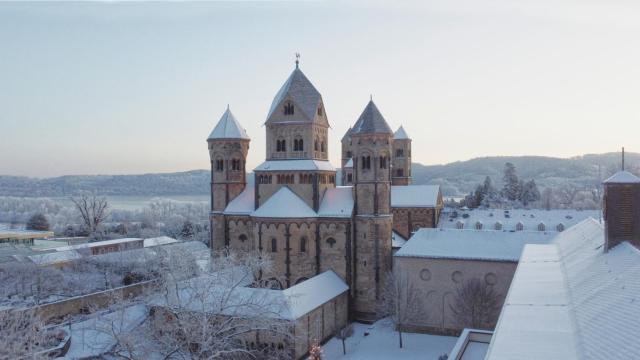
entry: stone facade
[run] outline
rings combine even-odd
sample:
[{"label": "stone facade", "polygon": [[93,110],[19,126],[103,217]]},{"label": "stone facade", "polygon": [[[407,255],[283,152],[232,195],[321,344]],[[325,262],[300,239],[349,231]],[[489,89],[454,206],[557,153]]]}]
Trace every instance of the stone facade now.
[{"label": "stone facade", "polygon": [[[498,295],[498,306],[502,307],[517,266],[517,262],[443,259],[412,257],[396,257],[394,259],[394,272],[398,271],[407,275],[410,282],[422,292],[426,307],[426,315],[422,318],[417,318],[410,323],[403,324],[403,328],[410,331],[444,334],[457,336],[465,326],[458,322],[451,309],[456,296],[456,291],[464,280],[476,278],[492,286],[494,290]],[[491,319],[492,329],[497,321],[499,315],[496,311],[495,318]]]},{"label": "stone facade", "polygon": [[392,208],[393,220],[393,230],[406,239],[410,238],[413,232],[420,228],[433,228],[437,227],[438,222],[442,208],[442,204],[438,204],[435,208]]}]

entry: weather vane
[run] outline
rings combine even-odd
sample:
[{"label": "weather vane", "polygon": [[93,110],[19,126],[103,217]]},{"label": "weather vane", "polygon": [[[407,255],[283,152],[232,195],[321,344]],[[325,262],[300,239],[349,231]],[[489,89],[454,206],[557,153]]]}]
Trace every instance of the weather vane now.
[{"label": "weather vane", "polygon": [[296,68],[300,67],[299,66],[300,53],[296,52],[295,54],[296,60],[295,59]]}]

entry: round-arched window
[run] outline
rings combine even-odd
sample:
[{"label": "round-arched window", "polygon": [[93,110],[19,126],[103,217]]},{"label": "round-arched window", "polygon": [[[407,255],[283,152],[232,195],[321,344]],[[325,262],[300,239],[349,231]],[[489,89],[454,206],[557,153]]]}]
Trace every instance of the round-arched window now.
[{"label": "round-arched window", "polygon": [[420,278],[424,281],[429,281],[431,278],[431,272],[427,269],[422,269],[420,272]]},{"label": "round-arched window", "polygon": [[452,280],[454,283],[458,283],[462,282],[463,278],[463,274],[459,271],[454,271],[452,274]]},{"label": "round-arched window", "polygon": [[245,234],[241,234],[239,237],[239,240],[243,242],[245,242],[247,240],[247,236]]}]

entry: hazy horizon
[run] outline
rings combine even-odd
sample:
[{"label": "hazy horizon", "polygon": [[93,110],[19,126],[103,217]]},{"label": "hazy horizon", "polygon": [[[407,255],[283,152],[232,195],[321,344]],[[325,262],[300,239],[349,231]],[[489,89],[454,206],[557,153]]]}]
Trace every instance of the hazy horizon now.
[{"label": "hazy horizon", "polygon": [[0,174],[39,177],[84,174],[135,174],[184,171],[209,168],[206,138],[228,105],[251,137],[248,172],[264,159],[265,137],[264,120],[273,97],[294,68],[294,52],[301,52],[301,68],[322,94],[330,125],[330,161],[339,166],[340,138],[360,114],[371,95],[393,130],[402,124],[413,139],[413,161],[427,165],[447,163],[480,157],[529,155],[567,158],[583,154],[613,152],[624,146],[634,152],[640,127],[637,95],[640,91],[640,50],[635,45],[640,34],[640,5],[631,1],[540,1],[528,4],[505,1],[475,2],[466,0],[397,3],[328,2],[98,3],[0,3],[0,40],[4,47],[0,63]]}]

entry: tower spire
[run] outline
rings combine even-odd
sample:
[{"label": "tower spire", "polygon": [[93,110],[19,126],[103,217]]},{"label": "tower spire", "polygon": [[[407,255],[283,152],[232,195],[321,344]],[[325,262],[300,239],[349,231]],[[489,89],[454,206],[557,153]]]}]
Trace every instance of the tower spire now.
[{"label": "tower spire", "polygon": [[300,53],[298,52],[295,53],[296,61],[295,59],[296,69],[300,68],[299,67],[299,65]]},{"label": "tower spire", "polygon": [[623,146],[622,148],[622,169],[624,172],[625,168],[625,151]]}]

